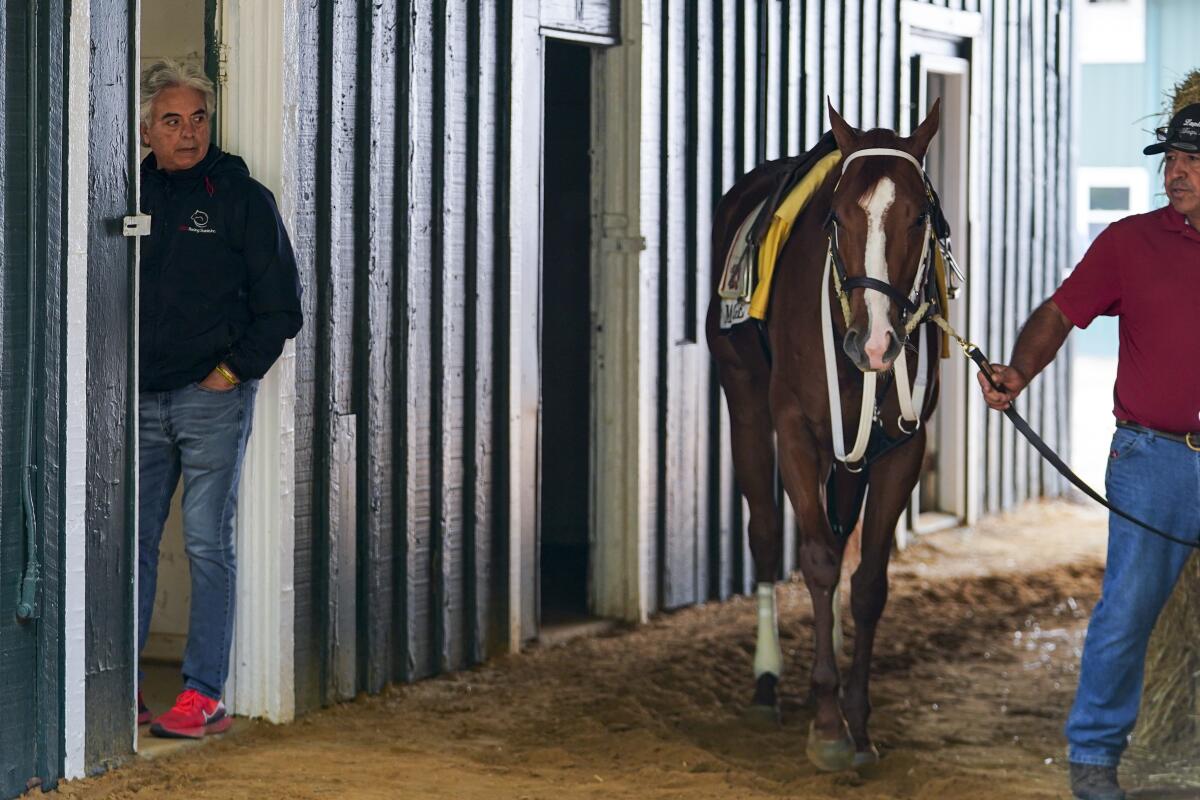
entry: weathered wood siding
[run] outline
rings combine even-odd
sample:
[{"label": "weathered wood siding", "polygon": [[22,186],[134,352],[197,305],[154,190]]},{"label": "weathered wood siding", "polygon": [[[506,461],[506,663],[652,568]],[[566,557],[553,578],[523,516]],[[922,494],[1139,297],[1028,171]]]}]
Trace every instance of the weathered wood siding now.
[{"label": "weathered wood siding", "polygon": [[134,23],[136,4],[128,0],[92,0],[90,18],[92,48],[90,90],[93,113],[89,128],[87,354],[88,430],[86,524],[86,583],[89,596],[86,630],[86,766],[95,771],[132,752],[137,639],[133,628],[136,545],[133,523],[136,498],[134,488],[136,387],[132,385],[133,371],[131,344],[136,322],[134,240],[121,236],[121,218],[136,209],[137,144],[129,119],[137,93]]},{"label": "weathered wood siding", "polygon": [[499,348],[496,327],[503,307],[505,231],[498,227],[499,186],[504,182],[502,75],[506,44],[505,5],[454,0],[368,3],[342,1],[304,4],[300,11],[302,92],[298,110],[313,135],[298,143],[299,215],[295,242],[306,293],[306,326],[298,340],[296,579],[297,710],[402,681],[477,664],[489,651],[493,550],[497,547],[494,455],[502,437],[493,421],[504,417],[495,388]]},{"label": "weathered wood siding", "polygon": [[[66,30],[62,0],[45,0],[39,3],[7,4],[0,14],[0,49],[5,66],[0,88],[0,257],[0,518],[0,797],[23,793],[33,778],[51,787],[62,774],[63,538],[62,480],[65,277],[64,230],[64,140],[47,132],[61,129],[65,107]],[[31,594],[23,591],[25,576],[38,581]],[[18,601],[30,601],[25,618],[19,621]]]},{"label": "weathered wood siding", "polygon": [[[510,53],[514,23],[510,4],[436,0],[368,4],[332,0],[301,4],[301,129],[310,133],[297,143],[301,205],[295,239],[306,287],[307,324],[298,341],[296,611],[298,709],[476,663],[508,635],[506,510],[515,491],[505,470],[510,369],[511,231],[505,206],[512,154],[508,116],[514,59],[541,59],[541,53]],[[654,472],[648,559],[654,608],[672,608],[747,590],[750,578],[744,512],[729,466],[727,416],[701,333],[709,289],[710,215],[715,202],[737,177],[764,159],[802,152],[826,129],[825,97],[861,128],[912,124],[903,0],[724,0],[714,3],[641,0],[641,222],[653,299],[643,335],[653,340],[652,418],[643,420]],[[1067,254],[1069,13],[1065,0],[962,0],[931,5],[980,14],[981,35],[946,46],[972,61],[974,144],[970,183],[972,230],[955,234],[976,298],[969,331],[996,359],[1008,354],[1022,319],[1054,286]],[[997,416],[987,416],[972,454],[986,463],[985,479],[970,488],[984,512],[1006,508],[1029,497],[1058,492],[1059,482]],[[1065,445],[1066,372],[1054,364],[1027,395],[1030,414],[1054,445]],[[603,4],[549,4],[542,8],[543,33],[563,36],[587,30],[597,43],[620,27],[604,22]],[[787,569],[795,565],[789,513]]]}]

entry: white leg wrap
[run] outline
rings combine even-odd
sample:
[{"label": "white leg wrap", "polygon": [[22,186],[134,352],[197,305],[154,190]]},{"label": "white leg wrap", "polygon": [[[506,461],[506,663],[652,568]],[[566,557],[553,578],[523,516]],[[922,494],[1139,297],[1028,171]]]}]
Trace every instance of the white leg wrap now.
[{"label": "white leg wrap", "polygon": [[773,583],[758,583],[757,588],[757,631],[756,650],[754,662],[754,674],[756,679],[764,674],[781,675],[783,660],[779,638],[775,594],[775,587]]}]

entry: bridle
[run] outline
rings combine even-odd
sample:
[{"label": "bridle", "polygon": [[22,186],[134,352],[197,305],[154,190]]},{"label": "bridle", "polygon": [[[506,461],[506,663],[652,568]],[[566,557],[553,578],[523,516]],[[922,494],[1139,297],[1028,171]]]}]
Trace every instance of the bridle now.
[{"label": "bridle", "polygon": [[[961,276],[949,253],[949,231],[933,188],[921,163],[909,153],[894,148],[866,148],[852,153],[843,160],[841,174],[834,189],[835,194],[848,165],[859,157],[900,157],[912,163],[920,173],[926,194],[925,219],[922,252],[912,290],[906,296],[889,283],[866,276],[849,278],[839,250],[837,218],[831,211],[826,223],[829,235],[822,288],[823,293],[829,293],[831,281],[842,311],[846,328],[851,324],[849,293],[856,289],[879,291],[896,303],[902,312],[904,339],[894,365],[897,397],[901,412],[897,424],[905,439],[916,432],[920,424],[928,381],[929,344],[923,346],[921,337],[917,343],[918,358],[917,373],[911,389],[909,385],[906,350],[910,335],[932,310],[937,317],[936,291],[931,282],[935,271],[931,264],[935,256],[930,247],[931,240],[947,263]],[[859,472],[879,416],[876,405],[876,371],[864,371],[861,411],[853,449],[846,452],[842,422],[840,388],[833,344],[833,326],[829,302],[823,299],[821,303],[826,379],[829,401],[834,454],[851,472]]]},{"label": "bridle", "polygon": [[[834,188],[835,195],[849,164],[858,158],[876,156],[898,157],[909,161],[920,173],[926,197],[922,216],[925,220],[922,253],[912,290],[907,296],[888,282],[867,276],[849,277],[840,251],[839,222],[831,207],[824,225],[828,234],[828,258],[833,264],[835,289],[842,308],[846,327],[850,326],[849,295],[854,289],[873,290],[885,295],[901,309],[901,319],[905,329],[905,341],[929,309],[929,300],[932,296],[930,281],[933,274],[930,264],[932,256],[929,246],[935,232],[935,217],[941,216],[935,193],[920,161],[905,151],[891,148],[866,148],[852,153],[843,160],[841,174]],[[926,295],[927,301],[918,306],[917,300]]]},{"label": "bridle", "polygon": [[838,294],[848,296],[855,289],[870,289],[883,293],[899,306],[902,312],[902,320],[917,312],[918,308],[911,299],[903,294],[890,283],[867,276],[849,277],[840,251],[838,233],[838,219],[831,209],[826,225],[828,231],[829,245],[835,271],[835,278]]}]

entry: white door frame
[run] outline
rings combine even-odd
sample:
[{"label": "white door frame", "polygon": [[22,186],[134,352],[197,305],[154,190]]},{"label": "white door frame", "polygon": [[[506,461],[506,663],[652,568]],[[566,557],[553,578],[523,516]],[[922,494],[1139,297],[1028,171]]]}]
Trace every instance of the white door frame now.
[{"label": "white door frame", "polygon": [[[911,116],[906,110],[915,107],[928,111],[924,98],[913,98],[912,56],[921,55],[923,68],[936,72],[960,76],[965,86],[958,118],[966,133],[964,161],[967,171],[961,195],[967,206],[958,216],[967,224],[951,233],[960,262],[968,269],[968,283],[963,295],[951,308],[952,321],[960,332],[968,336],[973,322],[984,318],[986,294],[982,285],[972,291],[968,265],[982,263],[981,237],[971,235],[971,230],[978,230],[979,188],[978,154],[975,145],[981,135],[982,85],[971,69],[972,61],[982,56],[983,19],[980,13],[932,6],[915,0],[902,0],[900,10],[900,73],[898,85],[901,111],[899,125],[901,132],[911,131]],[[953,405],[955,409],[953,426],[957,430],[951,462],[958,481],[952,488],[953,506],[947,510],[956,515],[962,524],[974,524],[980,513],[977,488],[983,477],[983,466],[974,450],[982,441],[984,407],[979,393],[965,390],[965,366],[957,353],[951,352],[952,363],[942,362],[943,396],[941,403],[946,404],[945,387],[961,388]],[[941,38],[956,39],[965,44],[966,60],[922,54],[914,43],[914,33],[932,33]],[[903,547],[910,532],[903,517],[897,535],[898,546]]]},{"label": "white door frame", "polygon": [[537,633],[537,565],[538,503],[537,464],[540,393],[539,376],[539,311],[541,256],[541,145],[543,77],[542,73],[543,51],[540,30],[540,5],[538,0],[513,0],[510,185],[510,261],[508,353],[509,376],[508,395],[508,546],[507,603],[507,629],[500,638],[512,653],[520,650],[523,643]]},{"label": "white door frame", "polygon": [[[63,528],[64,532],[63,629],[63,778],[68,780],[85,777],[86,691],[87,539],[86,522],[87,476],[87,351],[89,123],[86,114],[72,114],[67,116],[66,298],[66,347],[65,438],[63,476],[65,486]],[[81,108],[90,101],[90,0],[71,0],[67,103],[69,108]],[[136,547],[131,555],[133,573],[136,577]],[[136,632],[137,602],[133,602],[133,624]],[[131,520],[136,531],[136,514]]]},{"label": "white door frame", "polygon": [[[969,97],[971,81],[970,63],[967,59],[942,55],[916,54],[919,72],[916,82],[919,94],[916,108],[927,109],[935,99],[927,95],[929,75],[939,75],[946,79],[948,91],[942,98],[939,144],[947,148],[947,165],[959,164],[966,169],[952,176],[949,171],[941,176],[936,186],[952,231],[952,240],[962,255],[969,250],[969,227],[966,223],[970,157],[969,148]],[[950,359],[941,362],[939,407],[935,413],[936,429],[946,446],[938,448],[936,477],[939,508],[923,510],[920,506],[921,485],[914,490],[910,507],[910,528],[919,533],[927,527],[919,523],[923,511],[941,512],[954,524],[966,518],[966,478],[969,443],[966,436],[966,409],[970,376],[965,359],[952,350]],[[966,296],[951,305],[947,312],[948,320],[956,330],[968,331]],[[965,257],[961,255],[963,268],[969,267]]]},{"label": "white door frame", "polygon": [[[592,405],[590,471],[591,607],[597,616],[642,622],[648,617],[652,593],[645,565],[653,542],[649,495],[654,483],[644,479],[653,441],[643,433],[643,420],[653,420],[652,400],[642,387],[652,387],[653,341],[641,328],[646,311],[653,312],[653,294],[641,286],[654,271],[642,271],[641,254],[645,247],[640,233],[641,13],[638,3],[621,3],[621,45],[595,50],[592,71],[593,216],[591,253],[592,339]],[[544,40],[538,0],[513,0],[510,217],[511,245],[510,285],[508,462],[509,482],[508,646],[512,651],[537,633],[538,454],[540,405],[539,348]],[[566,37],[592,44],[609,44],[601,39]]]},{"label": "white door frame", "polygon": [[[232,712],[283,723],[294,718],[294,482],[296,374],[294,342],[288,341],[279,360],[260,382],[250,440],[243,465],[237,517],[238,597],[226,700]],[[219,96],[222,147],[245,158],[253,176],[275,193],[286,228],[295,231],[296,196],[287,144],[297,141],[297,116],[286,98],[296,98],[298,44],[295,0],[222,0],[218,14],[223,80]]]},{"label": "white door frame", "polygon": [[593,69],[593,172],[592,301],[594,325],[591,529],[592,533],[592,604],[596,615],[638,622],[647,620],[655,602],[655,590],[650,568],[654,547],[654,439],[647,431],[655,419],[656,335],[646,321],[656,320],[656,265],[646,264],[646,244],[642,228],[642,175],[643,61],[644,37],[660,35],[650,28],[643,29],[640,3],[621,2],[620,45],[597,52]]}]

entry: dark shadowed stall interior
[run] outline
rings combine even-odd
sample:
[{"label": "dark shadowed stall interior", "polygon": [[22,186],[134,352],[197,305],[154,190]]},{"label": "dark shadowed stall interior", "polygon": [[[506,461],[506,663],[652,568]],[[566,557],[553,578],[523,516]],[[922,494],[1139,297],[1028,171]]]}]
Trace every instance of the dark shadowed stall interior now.
[{"label": "dark shadowed stall interior", "polygon": [[589,274],[590,270],[590,147],[591,51],[587,46],[546,39],[545,76],[541,359],[542,415],[540,455],[541,491],[540,540],[541,624],[550,625],[588,614],[589,556],[589,448],[591,423]]}]

